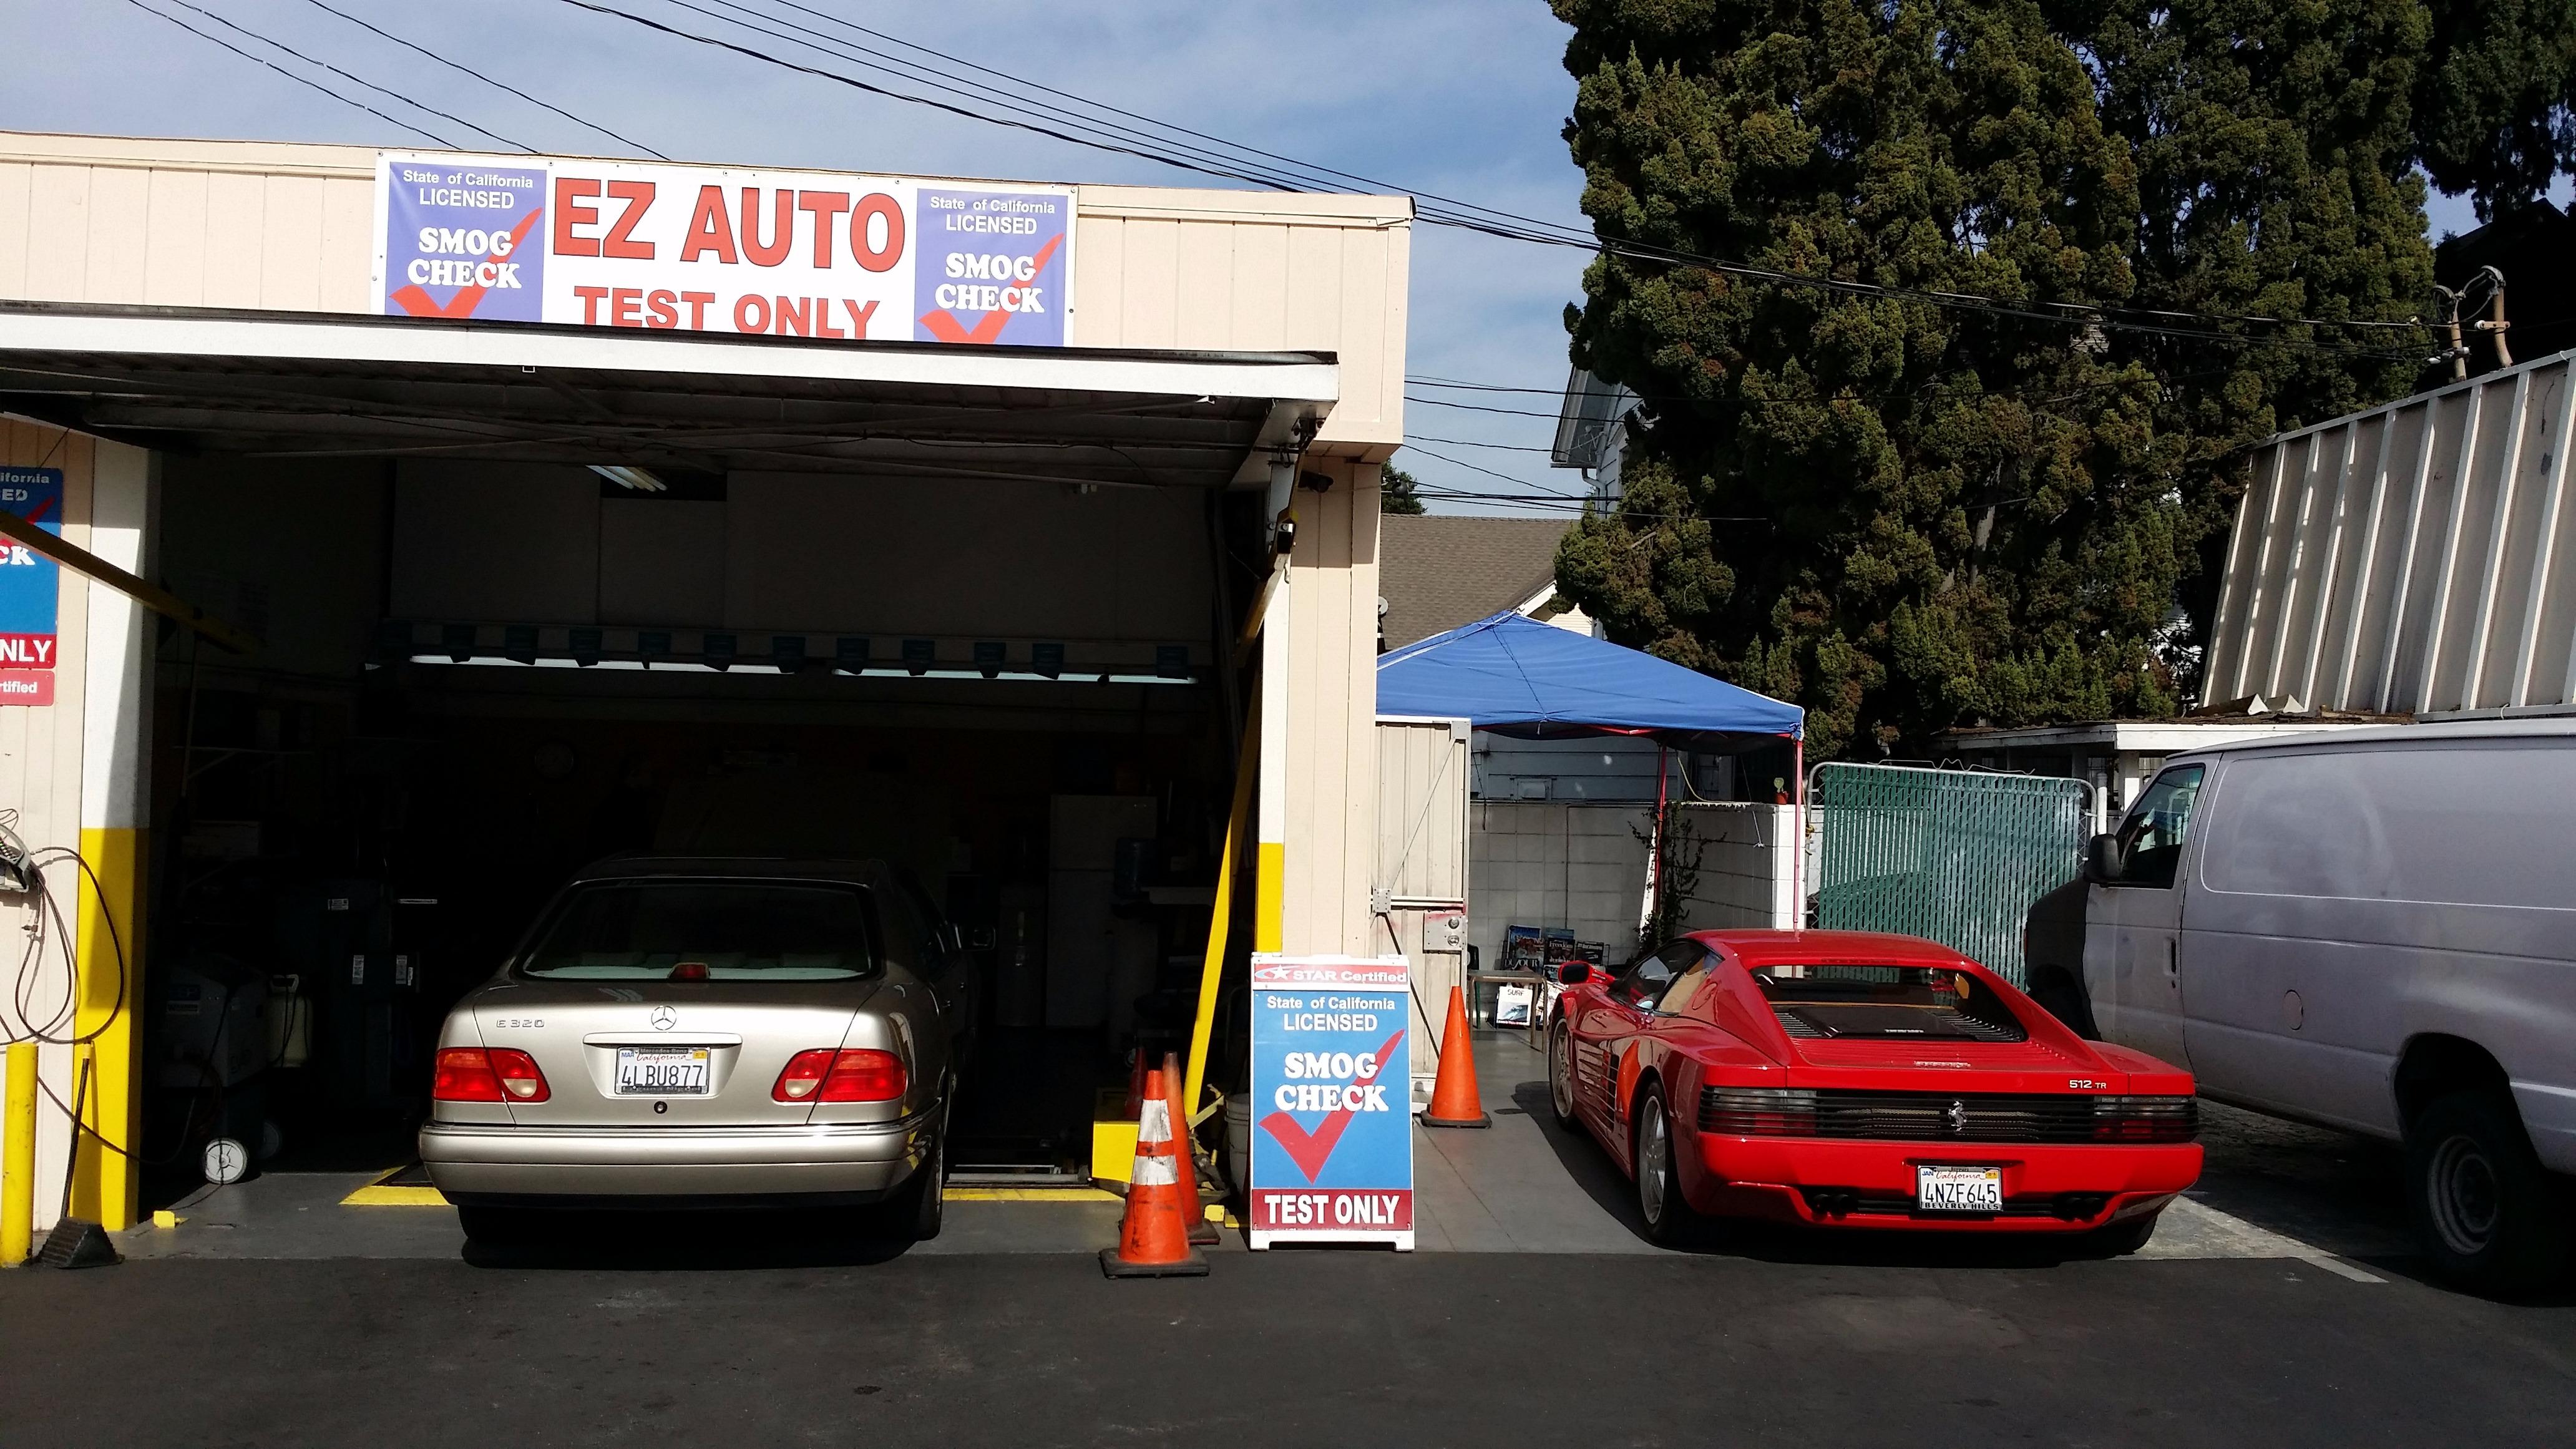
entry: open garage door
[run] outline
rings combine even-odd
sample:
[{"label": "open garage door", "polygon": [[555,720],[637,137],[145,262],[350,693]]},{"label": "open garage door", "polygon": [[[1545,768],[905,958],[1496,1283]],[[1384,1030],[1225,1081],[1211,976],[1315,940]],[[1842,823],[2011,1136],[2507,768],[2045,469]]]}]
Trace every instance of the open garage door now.
[{"label": "open garage door", "polygon": [[[976,962],[977,1064],[960,1103],[954,1162],[1037,1177],[1083,1174],[1096,1094],[1123,1081],[1128,1051],[1180,1049],[1189,1031],[1242,721],[1233,642],[1267,561],[1264,492],[1333,405],[1338,369],[1326,356],[844,345],[566,328],[0,303],[0,410],[151,448],[159,471],[158,578],[261,640],[239,658],[170,634],[156,662],[154,864],[145,1035],[153,1152],[191,1135],[270,1136],[289,1162],[371,1165],[401,1152],[426,1090],[427,1049],[446,1004],[492,971],[568,872],[618,852],[873,856],[909,872]],[[187,1001],[267,1022],[269,1050],[235,1065],[209,1064]]]}]

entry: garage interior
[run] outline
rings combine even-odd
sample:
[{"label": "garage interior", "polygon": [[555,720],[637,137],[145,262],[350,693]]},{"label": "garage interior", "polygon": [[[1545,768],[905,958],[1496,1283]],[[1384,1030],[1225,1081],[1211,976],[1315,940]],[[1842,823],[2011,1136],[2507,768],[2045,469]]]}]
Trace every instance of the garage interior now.
[{"label": "garage interior", "polygon": [[[903,346],[835,349],[522,326],[425,330],[403,319],[260,317],[263,357],[208,334],[221,318],[131,312],[132,347],[7,367],[0,406],[157,452],[157,578],[261,642],[239,657],[165,621],[157,641],[144,1031],[146,1204],[195,1187],[203,1142],[230,1135],[274,1169],[365,1170],[408,1162],[443,1011],[498,964],[549,896],[578,866],[619,852],[879,856],[910,869],[945,907],[980,976],[978,1046],[955,1116],[954,1175],[1030,1184],[1083,1179],[1097,1098],[1124,1092],[1128,1050],[1186,1050],[1256,656],[1236,647],[1272,567],[1272,516],[1331,397],[1329,356],[1026,351],[961,358]],[[1221,1027],[1209,1079],[1231,1085],[1241,1046]]]}]

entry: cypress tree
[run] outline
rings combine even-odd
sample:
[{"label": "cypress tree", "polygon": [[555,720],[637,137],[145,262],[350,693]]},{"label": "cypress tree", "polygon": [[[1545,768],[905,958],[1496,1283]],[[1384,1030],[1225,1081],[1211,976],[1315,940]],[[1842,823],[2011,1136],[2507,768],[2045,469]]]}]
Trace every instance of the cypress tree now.
[{"label": "cypress tree", "polygon": [[1968,293],[2044,314],[2130,300],[2141,202],[2126,144],[2102,125],[2094,77],[2033,0],[1551,0],[1575,32],[1566,60],[1580,87],[1565,138],[1585,173],[1584,208],[1604,239],[1898,291],[1825,291],[1608,250],[1585,273],[1585,305],[1567,311],[1574,361],[1641,394],[1619,506],[1574,528],[1559,553],[1560,587],[1621,641],[1808,707],[1811,747],[1823,756],[1919,750],[1937,730],[1974,717],[2001,723],[2172,708],[2171,680],[2149,651],[2187,559],[2186,506],[2157,467],[2159,401],[2152,366],[2084,325],[1939,305],[1922,293]]}]

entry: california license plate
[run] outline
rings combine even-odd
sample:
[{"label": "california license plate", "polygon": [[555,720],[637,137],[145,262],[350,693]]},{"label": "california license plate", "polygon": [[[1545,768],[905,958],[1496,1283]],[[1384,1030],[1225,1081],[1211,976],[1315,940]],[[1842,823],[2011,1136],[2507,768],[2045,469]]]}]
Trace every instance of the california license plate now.
[{"label": "california license plate", "polygon": [[1927,1212],[2000,1213],[2004,1207],[2000,1168],[1918,1165],[1917,1170],[1917,1208]]},{"label": "california license plate", "polygon": [[614,1092],[620,1096],[672,1096],[707,1095],[711,1087],[711,1053],[707,1047],[627,1047],[618,1049]]}]

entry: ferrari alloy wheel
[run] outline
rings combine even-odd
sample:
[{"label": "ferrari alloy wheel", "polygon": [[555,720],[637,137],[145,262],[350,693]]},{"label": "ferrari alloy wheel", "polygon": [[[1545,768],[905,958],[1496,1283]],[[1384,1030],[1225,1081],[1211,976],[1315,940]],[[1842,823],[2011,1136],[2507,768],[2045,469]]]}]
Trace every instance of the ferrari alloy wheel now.
[{"label": "ferrari alloy wheel", "polygon": [[2410,1206],[2422,1246],[2445,1276],[2482,1292],[2516,1297],[2546,1287],[2562,1274],[2570,1259],[2569,1227],[2559,1189],[2539,1163],[2509,1100],[2491,1092],[2462,1092],[2433,1101],[2410,1126],[2406,1140]]},{"label": "ferrari alloy wheel", "polygon": [[1658,1085],[1649,1085],[1640,1092],[1635,1111],[1634,1176],[1647,1237],[1658,1245],[1673,1246],[1683,1242],[1697,1217],[1682,1195],[1669,1116]]},{"label": "ferrari alloy wheel", "polygon": [[1574,1048],[1570,1030],[1565,1017],[1559,1016],[1551,1026],[1548,1053],[1548,1081],[1552,1114],[1559,1127],[1572,1128],[1576,1123]]}]

